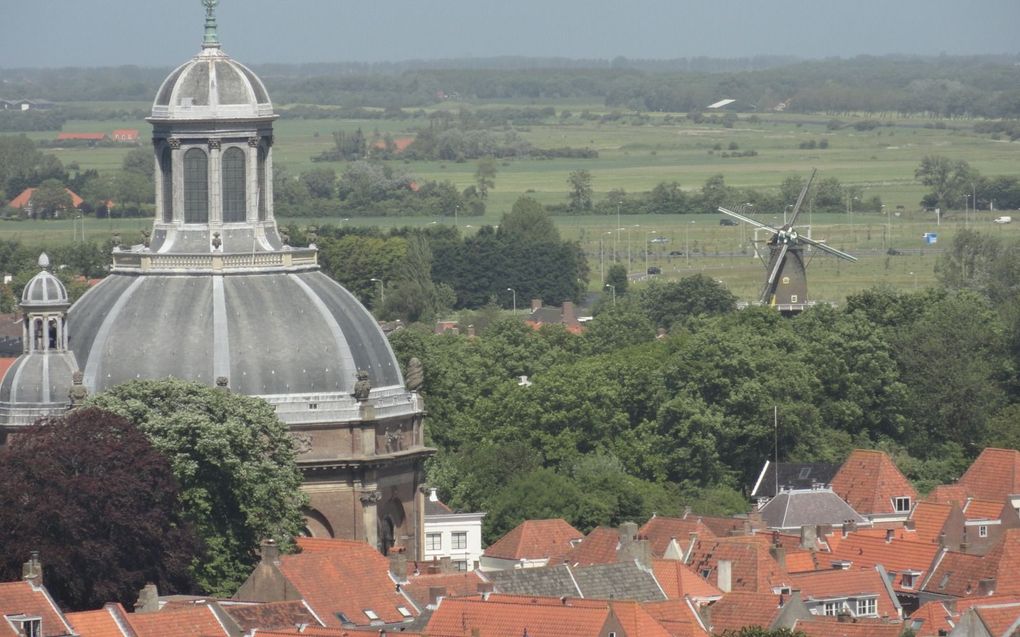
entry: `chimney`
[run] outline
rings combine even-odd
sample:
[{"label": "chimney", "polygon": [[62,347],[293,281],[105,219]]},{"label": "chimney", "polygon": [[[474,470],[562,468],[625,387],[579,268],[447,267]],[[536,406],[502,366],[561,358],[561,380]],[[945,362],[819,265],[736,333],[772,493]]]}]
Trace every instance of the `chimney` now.
[{"label": "chimney", "polygon": [[682,518],[685,519],[689,516],[691,515],[692,511],[691,506],[687,505],[684,508]]},{"label": "chimney", "polygon": [[717,564],[717,586],[722,592],[727,593],[732,592],[732,562],[729,560],[719,560]]},{"label": "chimney", "polygon": [[447,589],[443,586],[430,586],[428,589],[428,604],[433,607],[438,604],[439,600],[447,595]]},{"label": "chimney", "polygon": [[659,340],[666,338],[668,335],[668,331],[664,327],[659,327],[656,331],[656,339]]},{"label": "chimney", "polygon": [[894,538],[894,530],[892,529],[887,529],[885,533],[885,542],[887,543],[891,543]]},{"label": "chimney", "polygon": [[263,564],[274,564],[278,565],[280,561],[279,556],[279,548],[274,539],[269,538],[261,541],[260,546],[260,550],[261,560]]},{"label": "chimney", "polygon": [[801,603],[802,599],[801,595],[801,591],[798,589],[791,589],[789,598],[788,603]]},{"label": "chimney", "polygon": [[481,637],[480,629],[476,627],[471,629],[471,637]]},{"label": "chimney", "polygon": [[531,300],[531,311],[533,312],[541,309],[543,304],[541,299],[536,298]]},{"label": "chimney", "polygon": [[441,556],[439,561],[440,567],[440,572],[446,574],[453,572],[452,559],[450,556]]},{"label": "chimney", "polygon": [[433,487],[429,487],[429,502],[438,502],[439,500],[437,493],[437,488]]},{"label": "chimney", "polygon": [[393,548],[389,554],[389,570],[394,579],[398,582],[406,582],[408,577],[408,569],[407,556],[404,551]]},{"label": "chimney", "polygon": [[572,324],[577,322],[575,309],[573,301],[564,301],[562,305],[562,309],[561,313],[562,317],[562,322],[565,324]]},{"label": "chimney", "polygon": [[905,530],[910,531],[916,531],[916,523],[914,519],[909,519],[904,522],[904,526]]},{"label": "chimney", "polygon": [[34,587],[41,587],[43,583],[43,577],[42,568],[39,551],[30,551],[30,560],[23,564],[22,575],[23,580],[27,581]]},{"label": "chimney", "polygon": [[764,522],[762,514],[758,511],[754,511],[748,514],[748,518],[751,524],[752,529],[757,530],[765,528]]},{"label": "chimney", "polygon": [[779,566],[779,568],[785,571],[786,570],[785,549],[784,547],[777,545],[770,548],[770,553]]},{"label": "chimney", "polygon": [[139,592],[137,600],[134,605],[134,613],[148,613],[160,611],[158,587],[152,583],[147,583]]},{"label": "chimney", "polygon": [[980,596],[989,596],[994,594],[996,587],[996,578],[982,578],[979,582],[978,591]]},{"label": "chimney", "polygon": [[623,522],[618,529],[619,536],[620,548],[623,549],[630,545],[636,538],[638,530],[638,525],[633,522]]},{"label": "chimney", "polygon": [[844,610],[839,612],[837,616],[837,623],[850,623],[852,618],[849,612]]},{"label": "chimney", "polygon": [[494,592],[494,587],[493,583],[489,582],[478,582],[476,586],[476,591],[481,594],[486,594]]},{"label": "chimney", "polygon": [[776,547],[780,546],[780,534],[778,530],[773,530],[771,536],[772,545]]},{"label": "chimney", "polygon": [[476,338],[476,334],[475,325],[471,324],[467,326],[467,334],[468,338],[472,339]]},{"label": "chimney", "polygon": [[806,525],[801,527],[800,538],[800,547],[807,550],[817,550],[817,538],[818,534],[816,526]]}]

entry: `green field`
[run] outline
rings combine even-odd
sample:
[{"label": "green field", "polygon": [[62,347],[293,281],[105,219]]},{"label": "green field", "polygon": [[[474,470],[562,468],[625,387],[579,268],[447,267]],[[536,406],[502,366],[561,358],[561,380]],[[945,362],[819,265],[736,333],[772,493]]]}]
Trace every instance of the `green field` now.
[{"label": "green field", "polygon": [[[838,301],[853,291],[880,284],[909,288],[931,284],[936,253],[930,247],[921,254],[923,232],[939,231],[938,249],[945,249],[964,220],[959,212],[936,229],[934,216],[919,210],[918,203],[926,189],[914,179],[914,171],[924,154],[938,154],[965,160],[985,176],[1016,174],[1020,158],[1020,145],[972,133],[973,121],[954,121],[946,128],[933,128],[929,119],[881,118],[893,124],[866,131],[825,128],[830,117],[772,114],[753,124],[743,115],[733,128],[694,124],[679,114],[667,125],[662,114],[652,114],[650,122],[634,126],[623,120],[604,124],[579,118],[580,111],[605,112],[596,104],[552,104],[575,114],[564,120],[514,130],[537,147],[590,147],[599,150],[599,159],[515,160],[501,162],[485,217],[460,217],[456,220],[464,233],[484,224],[495,224],[521,194],[527,193],[545,203],[563,203],[567,197],[567,174],[580,168],[591,171],[597,200],[610,190],[647,191],[662,181],[676,181],[687,190],[697,190],[710,175],[723,174],[730,187],[773,189],[788,175],[806,175],[816,167],[820,177],[836,177],[845,185],[861,185],[864,198],[880,195],[890,216],[872,213],[802,215],[801,222],[813,225],[812,234],[837,248],[861,254],[861,262],[852,264],[817,256],[808,267],[812,299]],[[682,216],[624,216],[618,227],[615,216],[555,217],[563,235],[580,241],[590,256],[593,289],[600,287],[600,266],[612,260],[612,243],[616,243],[616,258],[629,262],[635,274],[645,270],[645,246],[649,244],[648,261],[670,277],[701,271],[723,281],[745,301],[756,297],[764,269],[750,247],[751,232],[746,228],[718,226],[718,214]],[[311,157],[331,147],[333,130],[409,134],[427,120],[281,120],[277,122],[273,161],[295,175],[310,168],[328,166],[342,173],[344,163],[312,163]],[[474,182],[475,162],[392,162],[394,167],[425,179],[449,180],[462,189]],[[73,235],[70,222],[0,222],[0,234],[35,244],[69,240]],[[128,148],[48,149],[66,163],[106,171],[116,170]],[[88,220],[89,235],[106,238],[114,229],[132,237],[146,224],[141,220]],[[145,121],[68,121],[65,132],[108,132],[116,128],[149,129]],[[347,223],[384,226],[454,223],[450,218],[358,218]],[[1020,223],[999,226],[990,221],[1001,212],[981,211],[970,224],[1011,237],[1020,231]],[[732,145],[759,153],[754,157],[722,157],[716,146],[726,150]],[[343,223],[338,219],[281,219],[281,223]],[[827,139],[828,149],[800,149],[801,142]],[[668,243],[646,244],[652,230],[669,239]],[[888,248],[909,252],[898,257],[885,254]],[[34,133],[32,138],[53,139],[53,133]],[[765,222],[780,221],[765,214]]]}]

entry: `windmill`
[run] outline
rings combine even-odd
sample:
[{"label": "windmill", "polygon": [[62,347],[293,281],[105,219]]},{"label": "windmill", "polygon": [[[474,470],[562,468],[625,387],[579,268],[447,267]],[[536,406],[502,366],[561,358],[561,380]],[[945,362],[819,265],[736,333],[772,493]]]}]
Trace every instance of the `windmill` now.
[{"label": "windmill", "polygon": [[856,257],[799,234],[794,226],[817,170],[813,171],[811,176],[799,195],[789,220],[781,227],[777,229],[725,208],[719,207],[719,212],[772,233],[766,243],[769,248],[769,257],[765,263],[767,275],[760,297],[760,303],[775,307],[784,313],[794,313],[802,311],[808,304],[806,270],[804,254],[805,246],[810,246],[845,260],[857,261]]}]

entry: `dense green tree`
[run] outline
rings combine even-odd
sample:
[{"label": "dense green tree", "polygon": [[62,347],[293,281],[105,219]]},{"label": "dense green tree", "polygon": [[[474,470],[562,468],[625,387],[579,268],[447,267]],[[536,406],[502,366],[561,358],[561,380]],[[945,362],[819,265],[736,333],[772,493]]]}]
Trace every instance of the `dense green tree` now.
[{"label": "dense green tree", "polygon": [[613,298],[625,296],[627,292],[629,284],[629,276],[625,265],[618,263],[614,263],[609,268],[606,274],[605,284],[613,289]]},{"label": "dense green tree", "polygon": [[427,238],[421,234],[412,234],[407,239],[407,247],[403,262],[398,269],[396,278],[385,301],[382,305],[382,311],[386,316],[399,317],[406,322],[431,321],[452,308],[456,300],[454,290],[447,284],[434,282],[432,276],[432,252]]},{"label": "dense green tree", "polygon": [[258,558],[256,553],[261,539],[272,538],[286,548],[302,528],[301,508],[306,500],[299,489],[301,483],[291,439],[271,406],[260,399],[178,380],[132,381],[90,398],[88,403],[119,414],[134,423],[169,461],[180,486],[180,503],[185,519],[193,525],[204,544],[204,552],[191,562],[191,570],[201,590],[214,595],[231,595],[247,577]]},{"label": "dense green tree", "polygon": [[72,209],[72,199],[63,183],[55,179],[48,179],[40,184],[31,197],[32,216],[46,218],[67,214],[68,210]]},{"label": "dense green tree", "polygon": [[669,328],[694,316],[724,314],[736,310],[736,297],[720,283],[708,276],[699,274],[674,281],[653,280],[639,292],[639,303],[653,323],[659,327]]},{"label": "dense green tree", "polygon": [[931,189],[922,202],[925,206],[942,208],[943,213],[952,208],[964,208],[964,196],[971,192],[973,184],[978,180],[978,176],[966,161],[951,159],[947,157],[938,155],[925,155],[915,172],[915,178],[923,184]]},{"label": "dense green tree", "polygon": [[501,219],[497,233],[510,241],[526,244],[538,243],[542,244],[559,241],[560,237],[558,229],[542,205],[536,200],[527,196],[522,196],[517,199],[513,205],[510,212],[504,214]]},{"label": "dense green tree", "polygon": [[311,197],[319,199],[331,199],[335,197],[336,193],[336,182],[337,178],[335,170],[331,168],[319,168],[301,173],[300,179],[304,184],[308,191]]},{"label": "dense green tree", "polygon": [[181,512],[177,484],[167,459],[126,419],[101,409],[83,408],[36,423],[0,449],[0,505],[8,513],[0,517],[0,539],[4,547],[0,576],[5,581],[18,580],[31,551],[40,551],[46,587],[62,607],[72,610],[91,610],[111,601],[132,605],[141,586],[153,582],[165,593],[195,593],[188,567],[200,546]]},{"label": "dense green tree", "polygon": [[488,157],[480,160],[478,163],[475,175],[475,180],[479,196],[483,199],[487,199],[489,190],[495,189],[495,179],[497,172],[496,162],[493,158]]},{"label": "dense green tree", "polygon": [[150,182],[154,181],[155,162],[151,151],[143,148],[136,148],[129,151],[123,158],[121,168],[125,172],[134,173],[143,176]]},{"label": "dense green tree", "polygon": [[592,198],[593,194],[592,177],[590,172],[586,170],[576,170],[569,174],[567,182],[570,188],[569,197],[569,206],[572,210],[579,211],[586,211],[592,209]]},{"label": "dense green tree", "polygon": [[638,305],[630,299],[621,299],[615,304],[604,305],[593,320],[587,323],[582,338],[586,352],[590,354],[609,353],[629,346],[648,342],[654,339],[655,331],[654,326]]},{"label": "dense green tree", "polygon": [[323,269],[327,274],[354,294],[364,303],[372,302],[374,307],[379,307],[379,280],[388,285],[395,283],[402,264],[407,255],[407,239],[403,237],[367,237],[350,234],[337,239],[322,236],[317,242]]},{"label": "dense green tree", "polygon": [[132,204],[135,209],[140,209],[143,204],[150,204],[154,202],[154,186],[152,180],[137,172],[122,171],[114,177],[116,192],[116,203],[121,205]]}]

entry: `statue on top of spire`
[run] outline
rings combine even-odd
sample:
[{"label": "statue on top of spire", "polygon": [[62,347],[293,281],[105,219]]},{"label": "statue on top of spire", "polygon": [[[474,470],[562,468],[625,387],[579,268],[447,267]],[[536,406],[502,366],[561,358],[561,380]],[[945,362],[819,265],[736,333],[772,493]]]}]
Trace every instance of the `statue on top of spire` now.
[{"label": "statue on top of spire", "polygon": [[201,0],[206,9],[205,33],[203,40],[203,48],[218,48],[220,44],[218,39],[217,26],[215,15],[215,9],[218,4],[218,0]]}]

